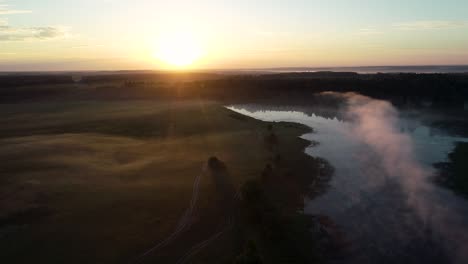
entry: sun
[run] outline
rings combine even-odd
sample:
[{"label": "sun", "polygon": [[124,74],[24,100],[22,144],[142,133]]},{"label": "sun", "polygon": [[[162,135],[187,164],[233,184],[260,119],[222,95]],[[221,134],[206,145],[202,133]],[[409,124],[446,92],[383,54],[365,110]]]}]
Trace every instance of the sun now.
[{"label": "sun", "polygon": [[202,51],[201,46],[199,42],[192,34],[179,32],[177,33],[168,34],[159,38],[154,56],[156,58],[164,63],[169,66],[177,68],[186,68],[193,65],[202,55]]}]

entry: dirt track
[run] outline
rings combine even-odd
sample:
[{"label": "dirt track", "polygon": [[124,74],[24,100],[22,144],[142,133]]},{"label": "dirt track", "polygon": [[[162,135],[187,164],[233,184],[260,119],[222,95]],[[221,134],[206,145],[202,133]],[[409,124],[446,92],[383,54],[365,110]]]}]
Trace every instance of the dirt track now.
[{"label": "dirt track", "polygon": [[163,248],[169,244],[177,238],[182,232],[187,230],[191,226],[196,204],[198,200],[199,194],[199,188],[201,179],[203,174],[206,174],[206,167],[204,166],[201,173],[195,178],[192,191],[192,195],[189,206],[184,213],[180,219],[176,228],[173,232],[162,241],[159,242],[155,245],[146,251],[130,262],[131,263],[139,263],[145,259],[149,255]]}]

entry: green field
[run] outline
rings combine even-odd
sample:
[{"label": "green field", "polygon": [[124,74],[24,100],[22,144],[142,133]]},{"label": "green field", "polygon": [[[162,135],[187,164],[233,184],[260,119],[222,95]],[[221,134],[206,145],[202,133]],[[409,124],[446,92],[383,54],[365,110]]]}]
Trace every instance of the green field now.
[{"label": "green field", "polygon": [[[154,101],[85,101],[85,102],[10,104],[0,104],[0,249],[0,258],[3,263],[129,263],[144,252],[173,233],[180,219],[190,203],[194,181],[201,174],[199,194],[190,228],[161,250],[154,251],[140,260],[145,263],[174,263],[194,245],[209,237],[226,224],[226,217],[234,208],[219,203],[219,192],[206,168],[207,159],[214,155],[226,165],[229,180],[237,191],[245,181],[260,178],[265,167],[272,159],[272,151],[265,146],[264,138],[268,133],[267,124],[232,112],[213,102],[199,101],[176,101],[163,103]],[[297,137],[309,130],[303,126],[281,123],[273,126],[278,139],[277,155],[283,158],[277,172],[289,176],[298,185],[309,182],[314,175],[315,161],[302,152],[307,143]],[[230,263],[241,250],[245,240],[230,229],[191,258],[194,263]],[[292,203],[280,195],[271,195],[278,207],[286,209]],[[268,260],[268,249],[263,253]],[[295,195],[301,196],[304,188]]]}]

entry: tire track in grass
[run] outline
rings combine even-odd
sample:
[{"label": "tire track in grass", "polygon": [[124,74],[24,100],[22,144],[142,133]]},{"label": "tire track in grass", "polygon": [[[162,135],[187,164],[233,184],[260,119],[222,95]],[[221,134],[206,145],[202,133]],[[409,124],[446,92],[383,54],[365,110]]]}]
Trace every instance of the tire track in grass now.
[{"label": "tire track in grass", "polygon": [[164,247],[170,243],[174,240],[185,230],[189,228],[193,219],[193,214],[199,195],[199,187],[202,175],[206,173],[206,169],[205,165],[202,169],[202,173],[195,178],[194,183],[192,189],[192,196],[188,207],[180,219],[176,228],[171,234],[162,241],[158,243],[143,253],[133,260],[128,263],[140,263],[146,257],[150,254]]},{"label": "tire track in grass", "polygon": [[210,237],[194,246],[175,263],[177,264],[181,264],[185,263],[191,258],[201,251],[202,250],[212,242],[214,241],[222,235],[232,227],[234,223],[234,217],[230,217],[226,226],[220,231],[214,234]]},{"label": "tire track in grass", "polygon": [[[235,219],[234,215],[231,215],[228,220],[227,225],[220,231],[214,234],[210,237],[194,246],[175,263],[177,264],[181,264],[185,263],[191,258],[197,254],[207,246],[233,227],[235,220]],[[239,201],[241,197],[241,194],[239,189],[234,196],[234,201]]]}]

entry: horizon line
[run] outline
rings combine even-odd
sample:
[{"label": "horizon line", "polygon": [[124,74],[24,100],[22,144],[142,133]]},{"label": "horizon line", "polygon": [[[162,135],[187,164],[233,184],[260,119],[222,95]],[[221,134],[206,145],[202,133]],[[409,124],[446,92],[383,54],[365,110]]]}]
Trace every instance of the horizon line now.
[{"label": "horizon line", "polygon": [[0,73],[68,73],[81,72],[85,73],[100,72],[181,72],[215,72],[244,71],[269,71],[303,69],[306,73],[308,69],[312,70],[327,69],[351,69],[382,68],[415,68],[419,67],[424,68],[456,67],[468,67],[468,64],[417,64],[413,65],[409,64],[410,65],[371,65],[349,66],[286,66],[264,67],[255,67],[251,68],[247,67],[229,68],[215,68],[171,69],[164,68],[158,69],[118,69],[114,70],[106,69],[78,70],[79,69],[56,70],[10,70],[0,71]]}]

